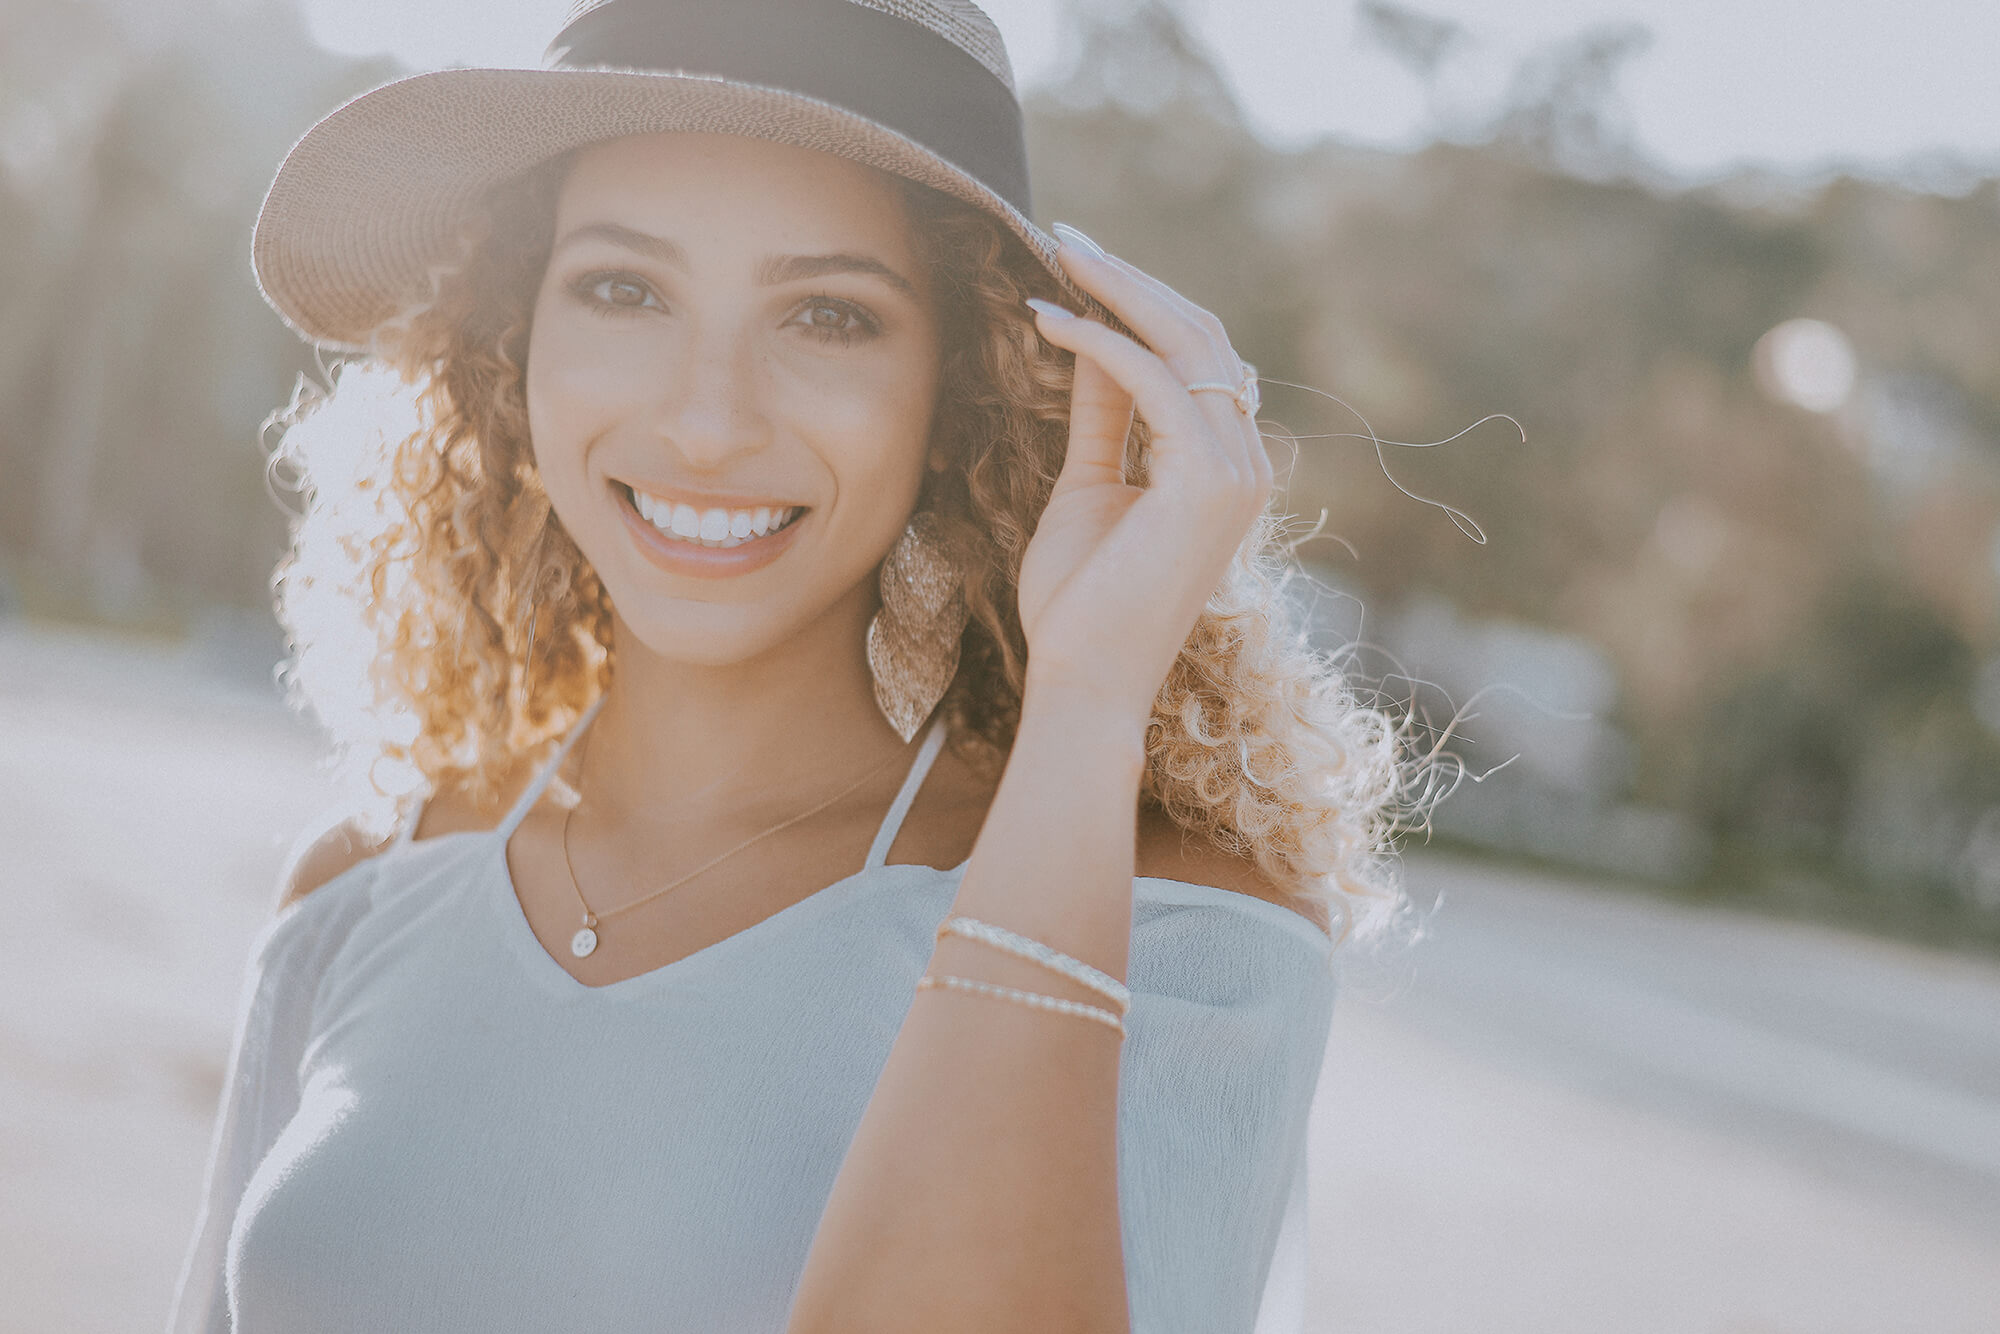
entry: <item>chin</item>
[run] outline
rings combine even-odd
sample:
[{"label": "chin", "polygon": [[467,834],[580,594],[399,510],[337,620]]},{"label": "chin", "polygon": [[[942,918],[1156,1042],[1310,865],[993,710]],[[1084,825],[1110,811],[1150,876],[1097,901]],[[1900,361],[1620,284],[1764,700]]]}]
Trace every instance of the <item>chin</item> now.
[{"label": "chin", "polygon": [[773,609],[741,605],[683,604],[678,608],[653,607],[629,616],[618,610],[615,594],[613,599],[620,653],[637,651],[664,662],[707,668],[727,667],[757,660],[800,633],[795,618],[774,614]]}]

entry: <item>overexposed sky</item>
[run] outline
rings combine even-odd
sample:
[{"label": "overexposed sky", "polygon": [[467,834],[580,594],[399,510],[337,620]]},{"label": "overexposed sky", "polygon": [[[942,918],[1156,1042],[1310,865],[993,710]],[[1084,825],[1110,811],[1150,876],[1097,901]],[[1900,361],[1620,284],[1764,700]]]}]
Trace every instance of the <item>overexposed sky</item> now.
[{"label": "overexposed sky", "polygon": [[[1836,163],[1878,168],[1915,156],[1949,152],[2000,172],[2000,4],[1992,0],[1641,0],[1408,0],[1407,7],[1464,24],[1473,40],[1445,64],[1431,106],[1419,82],[1382,51],[1363,42],[1353,0],[1182,0],[1182,8],[1215,52],[1260,130],[1279,143],[1328,135],[1379,147],[1414,147],[1434,124],[1460,124],[1495,103],[1522,55],[1595,24],[1631,20],[1651,29],[1652,44],[1626,63],[1620,83],[1639,142],[1656,160],[1691,177],[1706,177],[1745,163],[1809,172]],[[454,64],[538,65],[568,0],[303,0],[316,38],[332,49],[355,53],[389,52],[417,68]],[[1026,85],[1062,69],[1068,48],[1063,0],[986,0]]]}]

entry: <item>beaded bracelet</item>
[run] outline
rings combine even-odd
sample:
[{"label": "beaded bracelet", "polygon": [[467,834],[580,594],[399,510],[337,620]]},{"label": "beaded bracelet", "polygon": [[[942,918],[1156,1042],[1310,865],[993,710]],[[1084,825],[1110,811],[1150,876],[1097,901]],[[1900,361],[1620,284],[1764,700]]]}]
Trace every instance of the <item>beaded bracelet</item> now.
[{"label": "beaded bracelet", "polygon": [[1124,1034],[1126,1030],[1121,1017],[1111,1011],[1083,1003],[953,975],[933,975],[927,973],[918,980],[918,990],[942,987],[988,995],[1037,1008],[1073,1015],[1104,1024]]},{"label": "beaded bracelet", "polygon": [[937,930],[938,939],[948,934],[981,942],[1039,964],[1071,979],[1111,1000],[1121,1016],[1130,1010],[1130,991],[1123,983],[1084,962],[1033,939],[969,916],[957,915],[946,919]]}]

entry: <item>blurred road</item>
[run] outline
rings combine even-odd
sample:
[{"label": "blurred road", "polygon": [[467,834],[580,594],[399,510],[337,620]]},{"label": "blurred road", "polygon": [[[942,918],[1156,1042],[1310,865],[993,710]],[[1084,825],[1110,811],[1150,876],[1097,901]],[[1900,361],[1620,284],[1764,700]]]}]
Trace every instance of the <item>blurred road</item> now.
[{"label": "blurred road", "polygon": [[[2000,966],[1839,934],[1490,869],[1418,850],[1408,861],[1412,887],[1443,899],[1426,942],[1400,959],[1350,961],[1315,1112],[1309,1328],[1317,1334],[1898,1334],[2000,1331]],[[0,1330],[53,1334],[157,1329],[189,1234],[245,953],[270,909],[282,849],[327,799],[309,732],[250,684],[226,685],[199,654],[0,623],[0,1149],[0,1255],[6,1256]]]},{"label": "blurred road", "polygon": [[1312,1326],[1317,1331],[1626,1331],[1665,1334],[1872,1334],[2000,1331],[2000,966],[1853,936],[1419,856],[1411,858],[1411,885],[1443,897],[1430,937],[1392,969],[1356,970],[1338,1013],[1315,1111]]}]

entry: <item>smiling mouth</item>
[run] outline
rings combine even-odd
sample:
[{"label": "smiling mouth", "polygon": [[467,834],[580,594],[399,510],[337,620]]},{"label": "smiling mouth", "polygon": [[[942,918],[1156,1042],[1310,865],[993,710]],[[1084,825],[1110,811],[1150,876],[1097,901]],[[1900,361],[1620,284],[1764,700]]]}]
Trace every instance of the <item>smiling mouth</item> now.
[{"label": "smiling mouth", "polygon": [[809,508],[802,506],[761,506],[744,509],[711,508],[700,510],[689,504],[669,500],[638,491],[620,482],[617,487],[633,510],[665,538],[694,547],[724,549],[746,545],[777,534],[797,521]]}]

